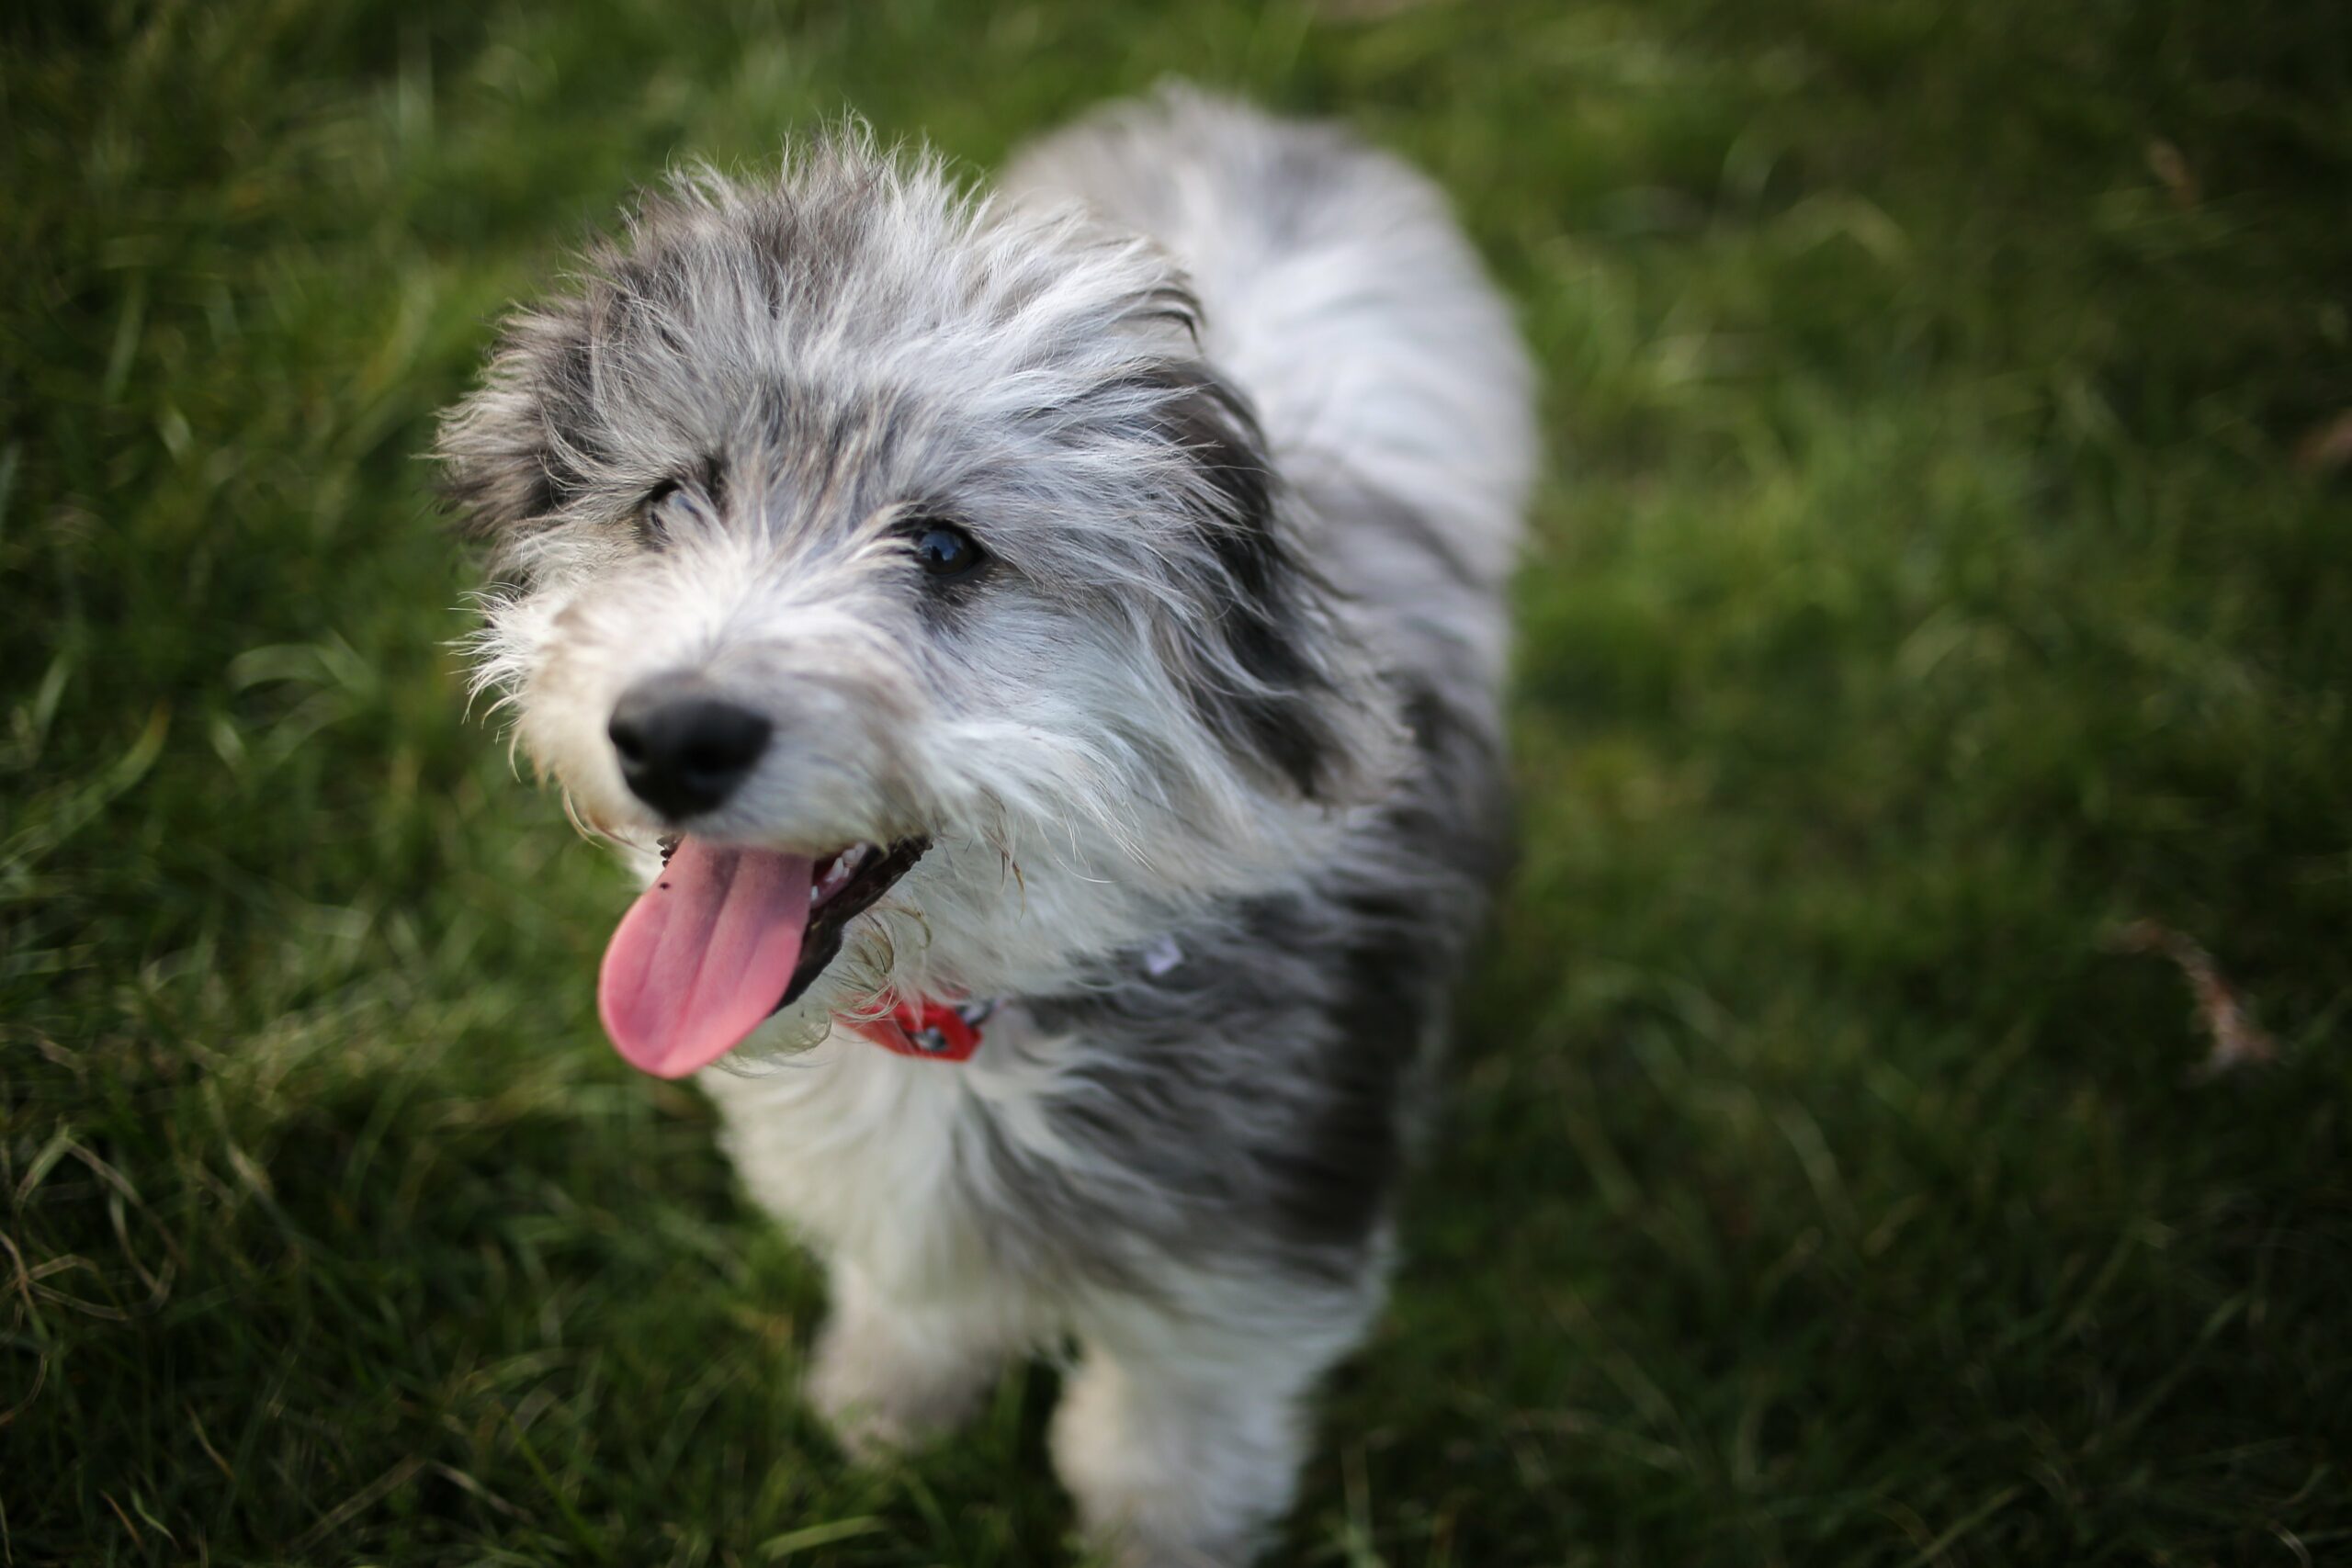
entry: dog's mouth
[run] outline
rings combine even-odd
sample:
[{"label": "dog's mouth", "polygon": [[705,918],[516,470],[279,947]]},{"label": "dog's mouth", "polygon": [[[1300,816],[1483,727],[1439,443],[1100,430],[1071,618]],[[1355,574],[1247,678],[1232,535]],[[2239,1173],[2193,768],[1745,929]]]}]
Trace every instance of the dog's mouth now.
[{"label": "dog's mouth", "polygon": [[689,835],[664,840],[662,872],[621,919],[605,953],[599,978],[598,1007],[606,1031],[624,1057],[641,1070],[663,1077],[680,1077],[715,1061],[754,1032],[768,1016],[797,1000],[840,953],[847,926],[889,890],[926,852],[929,840],[909,838],[888,847],[859,843],[820,858],[717,844]]}]

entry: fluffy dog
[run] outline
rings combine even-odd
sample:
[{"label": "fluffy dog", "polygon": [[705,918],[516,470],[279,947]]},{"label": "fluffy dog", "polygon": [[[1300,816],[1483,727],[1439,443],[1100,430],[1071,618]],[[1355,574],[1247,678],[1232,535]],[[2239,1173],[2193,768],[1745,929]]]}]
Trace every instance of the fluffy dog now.
[{"label": "fluffy dog", "polygon": [[993,197],[965,193],[936,158],[883,151],[854,126],[799,149],[774,181],[693,175],[645,198],[566,293],[512,317],[478,390],[447,415],[441,447],[451,501],[498,561],[477,668],[580,819],[633,854],[649,885],[613,938],[598,990],[605,1024],[630,1062],[664,1077],[701,1072],[749,1190],[829,1260],[833,1298],[808,1393],[853,1451],[905,1444],[946,1429],[1008,1358],[1076,1342],[1052,1451],[1090,1530],[1125,1564],[1240,1563],[1261,1545],[1294,1495],[1313,1384],[1365,1331],[1385,1289],[1393,1193],[1453,984],[1501,859],[1503,599],[1533,452],[1528,371],[1507,313],[1430,184],[1345,136],[1175,89],[1098,114],[1027,152]]}]

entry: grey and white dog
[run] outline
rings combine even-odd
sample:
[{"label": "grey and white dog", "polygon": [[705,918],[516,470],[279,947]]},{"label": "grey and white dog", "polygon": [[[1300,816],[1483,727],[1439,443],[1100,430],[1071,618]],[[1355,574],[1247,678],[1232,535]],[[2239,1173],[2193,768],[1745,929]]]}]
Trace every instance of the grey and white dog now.
[{"label": "grey and white dog", "polygon": [[646,198],[568,292],[512,318],[478,390],[447,415],[441,447],[451,499],[499,562],[478,668],[581,821],[632,853],[650,884],[606,954],[599,1001],[616,1044],[649,1072],[701,1075],[749,1190],[829,1260],[833,1297],[808,1392],[854,1452],[918,1441],[952,1425],[1009,1357],[1077,1343],[1051,1446],[1089,1530],[1125,1564],[1240,1563],[1261,1546],[1294,1495],[1313,1384],[1363,1337],[1384,1292],[1392,1198],[1447,1003],[1501,859],[1504,598],[1533,455],[1529,372],[1506,310],[1429,183],[1347,137],[1177,89],[1102,112],[1029,150],[992,197],[965,193],[935,158],[881,151],[854,126],[799,149],[775,181],[695,175]]}]

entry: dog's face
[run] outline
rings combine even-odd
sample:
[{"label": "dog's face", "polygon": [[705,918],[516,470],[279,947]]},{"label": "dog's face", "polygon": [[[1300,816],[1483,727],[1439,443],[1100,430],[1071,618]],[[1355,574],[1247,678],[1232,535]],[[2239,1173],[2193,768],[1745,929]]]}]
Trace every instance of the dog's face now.
[{"label": "dog's face", "polygon": [[666,840],[676,857],[617,935],[605,974],[605,1020],[631,1058],[659,1072],[689,1071],[789,1002],[761,1039],[787,1043],[889,987],[906,995],[1033,989],[1215,897],[1277,882],[1332,829],[1333,807],[1374,792],[1393,749],[1386,712],[1298,541],[1249,407],[1199,356],[1195,311],[1182,277],[1157,250],[1069,214],[1014,211],[961,198],[935,166],[888,160],[852,135],[818,148],[758,189],[704,179],[644,202],[623,242],[594,253],[576,290],[510,321],[481,389],[449,413],[441,445],[451,498],[511,584],[492,597],[478,671],[514,708],[518,739],[590,826],[640,850]]}]

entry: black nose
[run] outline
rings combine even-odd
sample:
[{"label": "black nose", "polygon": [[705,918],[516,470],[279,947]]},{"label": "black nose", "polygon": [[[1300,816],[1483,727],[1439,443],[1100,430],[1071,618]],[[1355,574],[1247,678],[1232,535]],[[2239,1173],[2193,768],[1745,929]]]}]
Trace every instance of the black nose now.
[{"label": "black nose", "polygon": [[758,714],[716,695],[694,677],[671,675],[650,678],[622,694],[607,727],[628,785],[643,801],[670,818],[687,818],[719,807],[752,772],[772,734],[769,721]]}]

